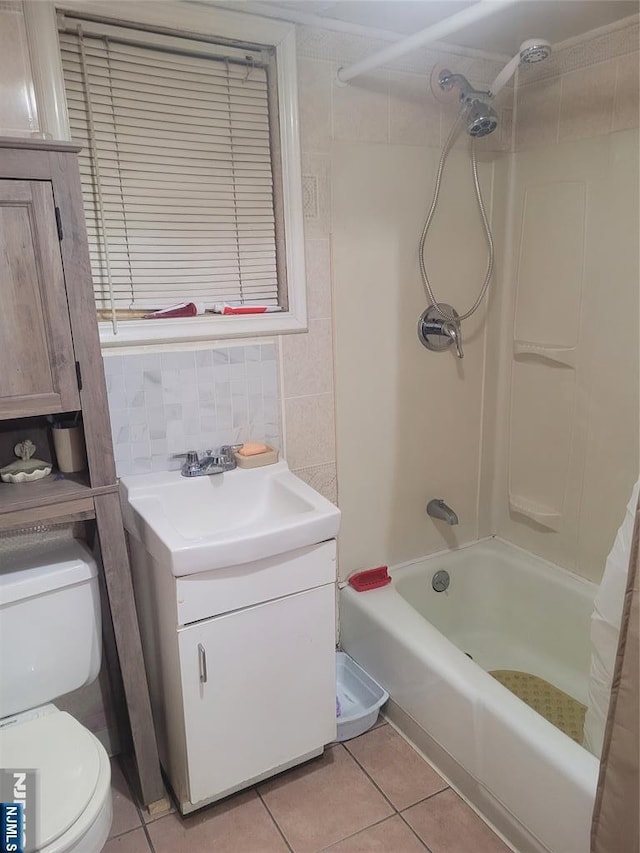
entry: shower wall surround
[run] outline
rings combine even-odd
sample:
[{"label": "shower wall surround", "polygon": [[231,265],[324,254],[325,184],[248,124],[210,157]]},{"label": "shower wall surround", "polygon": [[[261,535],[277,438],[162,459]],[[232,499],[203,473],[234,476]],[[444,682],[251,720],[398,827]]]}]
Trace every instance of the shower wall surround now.
[{"label": "shower wall surround", "polygon": [[[516,89],[515,152],[511,174],[513,235],[504,279],[498,293],[503,318],[501,330],[502,344],[494,371],[487,372],[489,384],[497,379],[497,420],[490,432],[496,435],[495,476],[492,529],[510,541],[598,582],[638,472],[639,308],[638,116],[640,66],[637,17],[624,27],[587,38],[554,52],[546,68],[533,69],[534,80]],[[616,316],[614,333],[602,335],[603,317]]]}]

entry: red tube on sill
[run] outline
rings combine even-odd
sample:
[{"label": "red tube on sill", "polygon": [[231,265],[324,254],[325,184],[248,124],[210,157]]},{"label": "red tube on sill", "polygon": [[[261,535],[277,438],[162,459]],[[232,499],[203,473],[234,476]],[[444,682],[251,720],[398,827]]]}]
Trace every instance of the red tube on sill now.
[{"label": "red tube on sill", "polygon": [[379,588],[385,586],[391,582],[391,578],[388,574],[388,568],[386,565],[375,568],[358,572],[349,577],[348,582],[356,591],[361,592]]},{"label": "red tube on sill", "polygon": [[161,319],[185,317],[189,317],[204,313],[204,306],[202,303],[190,302],[171,306],[167,308],[158,310],[145,315],[143,319]]}]

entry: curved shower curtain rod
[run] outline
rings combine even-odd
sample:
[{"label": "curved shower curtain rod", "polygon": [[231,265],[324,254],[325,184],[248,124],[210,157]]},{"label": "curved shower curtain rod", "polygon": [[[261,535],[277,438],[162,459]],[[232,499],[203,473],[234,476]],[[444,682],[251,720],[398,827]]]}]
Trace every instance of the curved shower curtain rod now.
[{"label": "curved shower curtain rod", "polygon": [[383,64],[399,57],[410,51],[447,36],[477,21],[494,14],[511,5],[522,0],[480,0],[475,4],[431,25],[424,29],[373,54],[369,57],[345,67],[338,68],[337,79],[339,83],[345,84],[357,76],[378,67]]}]

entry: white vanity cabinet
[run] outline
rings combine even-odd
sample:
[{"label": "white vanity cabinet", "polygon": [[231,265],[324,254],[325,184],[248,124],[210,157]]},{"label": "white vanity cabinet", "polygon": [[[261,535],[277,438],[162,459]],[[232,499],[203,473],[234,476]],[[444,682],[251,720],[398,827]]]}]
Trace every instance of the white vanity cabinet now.
[{"label": "white vanity cabinet", "polygon": [[321,753],[325,745],[335,739],[335,608],[336,544],[334,539],[271,558],[179,578],[149,553],[142,542],[132,536],[130,541],[135,590],[162,763],[184,814]]}]

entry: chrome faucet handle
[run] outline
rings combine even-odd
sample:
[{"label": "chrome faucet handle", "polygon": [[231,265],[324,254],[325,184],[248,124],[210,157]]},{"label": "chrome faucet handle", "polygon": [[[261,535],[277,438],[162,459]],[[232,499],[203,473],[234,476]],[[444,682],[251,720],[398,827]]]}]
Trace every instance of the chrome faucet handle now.
[{"label": "chrome faucet handle", "polygon": [[186,460],[181,467],[181,473],[185,476],[193,476],[200,468],[200,460],[197,451],[188,451],[183,453],[173,454],[171,457],[177,459],[182,458]]},{"label": "chrome faucet handle", "polygon": [[226,445],[222,445],[218,451],[220,456],[230,457],[232,453],[238,451],[244,446],[241,442],[240,444]]},{"label": "chrome faucet handle", "polygon": [[175,459],[182,458],[186,459],[186,465],[198,464],[199,460],[198,451],[188,451],[182,453],[172,454],[171,458]]},{"label": "chrome faucet handle", "polygon": [[461,327],[459,322],[451,320],[443,322],[442,326],[443,332],[451,338],[456,348],[456,354],[458,358],[462,359],[464,356],[462,341]]}]

